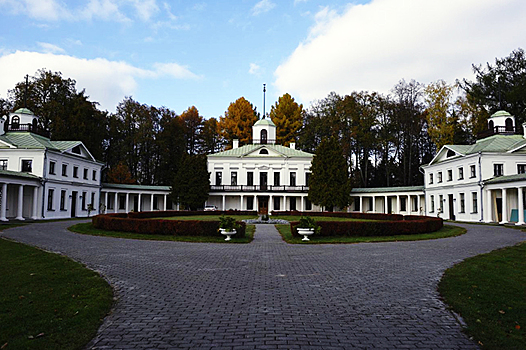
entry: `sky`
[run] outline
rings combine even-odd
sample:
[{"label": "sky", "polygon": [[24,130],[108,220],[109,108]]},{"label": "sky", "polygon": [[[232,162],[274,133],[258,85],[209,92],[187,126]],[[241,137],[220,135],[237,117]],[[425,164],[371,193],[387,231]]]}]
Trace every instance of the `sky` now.
[{"label": "sky", "polygon": [[168,107],[179,114],[194,105],[205,118],[223,116],[230,103],[243,96],[256,106],[260,113],[263,109],[263,83],[267,86],[266,113],[283,93],[289,93],[307,108],[333,91],[341,95],[359,91],[375,91],[386,94],[402,79],[428,84],[442,79],[449,83],[465,78],[473,80],[472,64],[492,63],[519,48],[526,48],[526,0],[360,0],[356,1],[330,0],[241,0],[237,1],[125,0],[0,0],[0,97],[6,98],[9,91],[28,74],[33,77],[39,69],[47,69],[75,80],[79,91],[84,89],[92,101],[98,101],[100,109],[115,112],[116,107],[127,95],[143,104]]}]

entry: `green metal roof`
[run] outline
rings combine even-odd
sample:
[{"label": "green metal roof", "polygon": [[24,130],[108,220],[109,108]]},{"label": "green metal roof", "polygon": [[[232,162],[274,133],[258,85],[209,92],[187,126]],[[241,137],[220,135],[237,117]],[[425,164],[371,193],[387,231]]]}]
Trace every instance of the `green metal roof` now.
[{"label": "green metal roof", "polygon": [[102,186],[103,189],[108,188],[120,189],[137,190],[149,190],[156,191],[154,190],[163,191],[171,191],[171,186],[161,186],[145,185],[125,184],[103,183]]},{"label": "green metal roof", "polygon": [[9,176],[16,177],[27,178],[36,180],[40,179],[39,177],[29,173],[24,172],[20,172],[7,170],[0,170],[0,176]]},{"label": "green metal roof", "polygon": [[275,124],[271,121],[273,120],[269,119],[264,118],[266,119],[261,119],[257,121],[254,125],[254,126],[259,125],[268,125],[276,127],[275,126]]},{"label": "green metal roof", "polygon": [[34,113],[30,110],[26,108],[21,108],[17,109],[14,113],[21,114],[25,114],[34,115]]},{"label": "green metal roof", "polygon": [[[295,157],[312,158],[313,154],[294,149],[280,145],[266,144],[250,144],[233,149],[208,155],[208,157],[242,157],[255,151],[262,148],[267,148],[283,155],[287,157]],[[261,155],[260,157],[270,158],[273,156],[266,155]],[[253,156],[260,156],[258,155],[250,155]]]},{"label": "green metal roof", "polygon": [[353,188],[350,193],[379,193],[400,192],[411,192],[422,191],[424,190],[424,186],[407,186],[403,187],[391,187],[369,188]]},{"label": "green metal roof", "polygon": [[499,110],[501,111],[498,111],[490,116],[489,118],[505,116],[510,116],[512,115],[508,112],[503,110]]},{"label": "green metal roof", "polygon": [[492,178],[483,182],[486,184],[491,184],[504,183],[509,182],[522,181],[526,180],[526,174],[514,174],[516,175],[501,176]]},{"label": "green metal roof", "polygon": [[[62,151],[72,148],[83,143],[80,141],[52,141],[45,137],[35,134],[28,132],[9,132],[5,134],[0,136],[0,140],[10,144],[18,148],[27,149],[48,149]],[[9,148],[6,146],[0,145],[0,148]]]}]

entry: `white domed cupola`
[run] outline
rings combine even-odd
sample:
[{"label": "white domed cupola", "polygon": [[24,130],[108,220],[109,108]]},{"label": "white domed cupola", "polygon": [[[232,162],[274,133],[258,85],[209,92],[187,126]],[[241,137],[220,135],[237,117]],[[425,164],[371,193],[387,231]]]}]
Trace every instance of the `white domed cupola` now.
[{"label": "white domed cupola", "polygon": [[515,133],[515,118],[509,113],[502,110],[495,113],[488,118],[488,129],[494,131],[494,133],[511,133],[511,134]]},{"label": "white domed cupola", "polygon": [[253,132],[252,139],[253,144],[275,144],[276,140],[276,127],[274,123],[269,119],[264,118],[257,121],[253,126]]}]

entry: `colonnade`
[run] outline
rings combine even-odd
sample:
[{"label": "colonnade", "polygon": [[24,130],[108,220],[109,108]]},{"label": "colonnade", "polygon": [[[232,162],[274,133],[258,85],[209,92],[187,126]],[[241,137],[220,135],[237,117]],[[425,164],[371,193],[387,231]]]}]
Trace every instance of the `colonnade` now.
[{"label": "colonnade", "polygon": [[[486,203],[484,217],[485,215],[485,222],[488,223],[497,221],[501,224],[505,224],[509,223],[511,218],[507,215],[511,210],[517,208],[518,214],[516,225],[525,225],[525,217],[524,212],[525,208],[524,201],[524,190],[526,187],[518,186],[516,187],[510,187],[498,189],[485,188],[485,199]],[[496,194],[500,193],[502,206],[501,211],[501,217],[499,222],[498,214],[495,210],[496,206],[493,201],[492,192]],[[508,202],[508,198],[509,194],[508,191],[517,192],[517,204],[516,208],[512,207],[511,203]],[[510,207],[507,206],[510,204]]]},{"label": "colonnade", "polygon": [[274,202],[277,200],[283,199],[283,206],[280,206],[280,210],[290,210],[290,203],[288,208],[286,208],[287,202],[287,198],[300,198],[300,205],[294,210],[304,211],[306,207],[306,203],[307,195],[270,195],[272,194],[264,195],[251,194],[249,195],[232,195],[223,194],[221,197],[221,206],[220,210],[226,210],[230,209],[226,207],[226,197],[240,197],[240,205],[239,210],[248,210],[247,207],[248,202],[247,202],[246,198],[253,198],[253,206],[251,210],[258,210],[258,197],[268,197],[268,212],[274,210]]},{"label": "colonnade", "polygon": [[[130,208],[130,197],[137,196],[137,207],[138,211],[150,211],[159,210],[166,211],[168,208],[167,204],[168,202],[168,193],[154,193],[132,192],[122,190],[118,191],[114,190],[101,190],[101,203],[104,203],[106,213],[111,212],[116,213],[120,211],[128,213],[135,208]],[[120,207],[119,199],[121,196],[125,196],[125,202],[124,209]],[[145,198],[149,198],[149,208],[144,208]],[[159,207],[159,198],[162,198],[162,208]],[[154,206],[156,197],[158,200],[158,206]]]},{"label": "colonnade", "polygon": [[[356,199],[357,198],[359,202],[359,208],[357,211],[363,212],[380,213],[390,213],[388,204],[390,200],[396,198],[396,211],[391,208],[391,212],[398,214],[404,213],[409,214],[413,214],[422,215],[425,213],[425,209],[422,207],[420,207],[421,199],[426,197],[422,194],[418,194],[388,195],[374,195],[371,194],[367,195],[353,195],[352,197]],[[372,201],[372,209],[364,209],[364,201],[367,197]],[[377,208],[376,202],[377,198],[383,198],[383,208]],[[417,202],[417,206],[416,210],[413,210],[411,199],[416,197]],[[406,199],[405,210],[401,210],[401,201],[402,197]]]},{"label": "colonnade", "polygon": [[[38,219],[38,209],[39,187],[38,185],[20,184],[11,184],[9,185],[19,187],[15,190],[17,191],[16,196],[16,215],[15,219],[22,221],[26,219],[23,217],[24,199],[24,187],[33,187],[32,205],[30,218],[34,220]],[[1,189],[0,212],[0,221],[9,221],[7,218],[7,201],[9,193],[8,187],[8,183],[4,182],[5,183],[1,183]]]}]

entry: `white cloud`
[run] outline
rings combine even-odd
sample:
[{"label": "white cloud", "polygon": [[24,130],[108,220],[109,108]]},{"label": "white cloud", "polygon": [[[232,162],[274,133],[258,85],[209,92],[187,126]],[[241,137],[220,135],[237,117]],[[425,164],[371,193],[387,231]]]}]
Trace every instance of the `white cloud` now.
[{"label": "white cloud", "polygon": [[277,5],[269,0],[262,0],[255,4],[251,11],[252,15],[256,16],[262,13],[268,12],[269,11],[273,9],[273,8]]},{"label": "white cloud", "polygon": [[494,62],[495,57],[504,57],[525,43],[519,33],[526,33],[526,2],[522,0],[505,0],[496,2],[492,0],[444,0],[440,1],[422,0],[374,0],[367,4],[349,6],[341,15],[328,8],[323,8],[315,16],[315,22],[306,39],[275,71],[275,85],[280,93],[288,92],[305,102],[323,98],[332,91],[342,94],[365,90],[387,93],[400,79],[414,79],[425,84],[442,78],[451,83],[456,79],[472,78],[471,64]]},{"label": "white cloud", "polygon": [[65,53],[65,50],[56,45],[48,43],[42,42],[40,42],[36,43],[40,46],[45,53]]},{"label": "white cloud", "polygon": [[42,53],[22,51],[17,51],[14,53],[10,53],[0,56],[0,97],[7,97],[7,91],[13,88],[27,74],[31,75],[40,69],[50,70],[54,72],[61,71],[64,77],[76,80],[78,90],[85,89],[92,101],[99,102],[101,109],[114,111],[116,106],[124,97],[133,95],[138,86],[137,79],[154,79],[164,77],[169,77],[177,79],[195,79],[199,77],[186,68],[175,63],[160,63],[154,64],[153,69],[145,69],[139,68],[122,61],[111,61],[99,58],[93,59],[83,59],[65,55],[60,55],[49,53]]},{"label": "white cloud", "polygon": [[254,63],[250,63],[249,74],[256,75],[258,75],[260,72],[260,66]]},{"label": "white cloud", "polygon": [[146,21],[150,20],[151,17],[159,11],[159,8],[156,3],[156,0],[132,0],[132,3],[136,10],[137,15],[141,20]]}]

